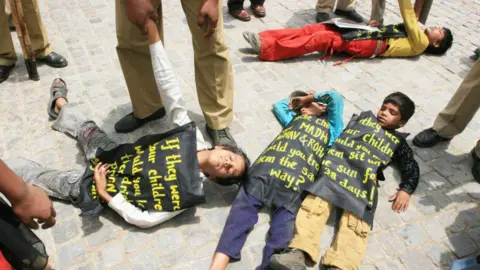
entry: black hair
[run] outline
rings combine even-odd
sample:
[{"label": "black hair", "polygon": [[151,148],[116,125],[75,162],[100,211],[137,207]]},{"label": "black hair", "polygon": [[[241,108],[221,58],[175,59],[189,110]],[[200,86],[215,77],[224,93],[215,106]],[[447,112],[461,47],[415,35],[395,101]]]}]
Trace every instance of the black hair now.
[{"label": "black hair", "polygon": [[384,99],[383,104],[390,103],[394,104],[398,107],[401,114],[401,120],[407,122],[415,112],[415,105],[414,103],[408,96],[401,92],[396,92],[391,94],[390,94]]},{"label": "black hair", "polygon": [[237,146],[233,146],[224,144],[225,145],[217,145],[224,148],[222,149],[229,151],[233,153],[241,156],[244,160],[244,165],[245,169],[244,169],[243,173],[237,176],[220,177],[216,177],[215,182],[220,185],[225,186],[227,186],[235,184],[239,184],[245,180],[247,178],[248,174],[248,170],[250,166],[250,161],[246,154],[242,149]]},{"label": "black hair", "polygon": [[444,27],[444,38],[439,42],[439,46],[437,47],[433,44],[428,46],[424,52],[428,54],[437,55],[442,55],[446,53],[451,47],[453,42],[453,37],[452,33],[450,29]]}]

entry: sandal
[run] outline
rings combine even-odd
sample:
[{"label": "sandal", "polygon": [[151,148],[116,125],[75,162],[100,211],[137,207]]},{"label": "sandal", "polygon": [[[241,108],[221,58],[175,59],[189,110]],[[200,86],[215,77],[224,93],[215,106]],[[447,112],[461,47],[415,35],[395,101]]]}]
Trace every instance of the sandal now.
[{"label": "sandal", "polygon": [[229,14],[230,14],[235,18],[242,21],[250,21],[251,19],[251,17],[249,13],[243,8],[242,9],[236,10],[229,10]]},{"label": "sandal", "polygon": [[67,96],[68,90],[65,81],[64,81],[60,78],[55,78],[50,89],[50,99],[48,103],[47,112],[49,116],[53,119],[55,119],[58,117],[58,113],[56,113],[54,109],[55,107],[55,103],[58,98],[65,98],[68,103]]}]

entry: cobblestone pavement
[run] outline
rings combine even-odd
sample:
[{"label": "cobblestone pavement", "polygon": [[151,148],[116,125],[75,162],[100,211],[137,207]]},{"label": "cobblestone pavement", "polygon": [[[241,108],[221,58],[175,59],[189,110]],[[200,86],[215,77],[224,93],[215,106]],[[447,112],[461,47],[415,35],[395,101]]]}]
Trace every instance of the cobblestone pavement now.
[{"label": "cobblestone pavement", "polygon": [[[413,96],[418,110],[404,130],[414,134],[432,125],[435,116],[446,104],[473,63],[468,57],[480,43],[478,34],[480,18],[480,4],[479,0],[435,1],[428,23],[451,27],[455,40],[453,47],[445,57],[422,56],[410,59],[379,59],[355,60],[334,68],[333,63],[344,55],[322,64],[319,53],[294,60],[273,63],[261,62],[249,54],[241,35],[244,30],[256,31],[286,27],[297,27],[314,22],[314,1],[284,0],[266,2],[267,17],[246,23],[234,20],[228,15],[224,3],[225,25],[225,40],[230,47],[235,79],[235,121],[231,126],[235,137],[253,160],[282,129],[270,111],[272,102],[287,96],[293,89],[338,90],[345,98],[345,120],[359,110],[378,109],[385,94],[398,90]],[[132,142],[141,135],[165,130],[165,122],[160,120],[128,135],[114,134],[113,124],[132,109],[115,50],[114,1],[98,0],[40,0],[41,11],[54,50],[68,58],[69,66],[64,69],[38,68],[42,79],[38,82],[28,81],[25,66],[20,62],[8,81],[0,85],[0,157],[5,158],[15,155],[25,156],[47,166],[58,169],[83,168],[84,160],[74,140],[51,129],[45,110],[50,85],[54,77],[64,77],[70,89],[70,100],[88,103],[95,115],[94,119],[110,134],[122,142]],[[472,160],[468,153],[479,136],[480,118],[477,114],[465,131],[450,142],[430,149],[415,149],[421,169],[421,182],[407,212],[400,214],[393,213],[387,200],[395,191],[399,181],[398,171],[386,170],[387,181],[382,184],[374,228],[369,241],[368,250],[361,269],[447,269],[453,259],[480,253],[480,214],[478,204],[480,185],[473,180],[470,171]],[[37,232],[46,244],[57,269],[207,269],[236,190],[206,184],[208,202],[179,216],[173,220],[151,229],[141,230],[127,224],[110,210],[97,220],[80,218],[78,208],[55,201],[59,222],[53,229]],[[200,127],[204,124],[195,91],[191,42],[185,18],[179,0],[163,0],[166,45],[192,115]],[[263,211],[243,250],[241,261],[230,265],[228,269],[252,269],[259,264],[269,224],[268,211]],[[392,0],[387,5],[385,22],[390,23],[400,22],[397,2]],[[328,226],[320,245],[325,252],[332,241],[334,226]],[[357,9],[365,15],[370,13],[370,1],[359,1]]]}]

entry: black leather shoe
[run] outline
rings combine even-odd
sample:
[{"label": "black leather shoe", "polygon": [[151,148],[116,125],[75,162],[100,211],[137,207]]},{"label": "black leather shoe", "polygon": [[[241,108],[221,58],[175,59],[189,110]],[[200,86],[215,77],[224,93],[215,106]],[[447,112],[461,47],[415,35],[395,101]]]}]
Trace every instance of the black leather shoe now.
[{"label": "black leather shoe", "polygon": [[64,67],[68,65],[68,63],[65,57],[54,52],[49,53],[46,57],[40,59],[36,59],[40,62],[44,63],[49,66],[52,67],[56,68],[60,68]]},{"label": "black leather shoe", "polygon": [[358,13],[354,10],[345,11],[343,10],[336,9],[334,13],[337,15],[353,21],[358,22],[363,22],[363,17]]},{"label": "black leather shoe", "polygon": [[126,133],[131,132],[139,128],[145,124],[151,121],[162,118],[166,113],[165,109],[161,108],[151,115],[143,119],[136,118],[133,114],[133,112],[127,115],[118,121],[115,125],[115,130],[119,133]]},{"label": "black leather shoe", "polygon": [[330,16],[329,13],[323,12],[319,12],[317,13],[315,18],[317,23],[319,23],[330,20]]},{"label": "black leather shoe", "polygon": [[233,137],[230,133],[228,128],[227,128],[220,130],[216,130],[211,128],[207,125],[206,124],[206,129],[207,133],[211,139],[213,144],[213,146],[222,145],[226,145],[235,146],[237,145]]},{"label": "black leather shoe", "polygon": [[432,128],[431,128],[424,130],[415,136],[413,140],[413,144],[419,147],[426,148],[431,147],[442,141],[448,141],[452,139],[450,138],[445,138],[438,135],[436,131]]},{"label": "black leather shoe", "polygon": [[14,67],[14,65],[8,66],[4,66],[0,65],[0,83],[1,83],[8,79],[9,76],[11,71]]},{"label": "black leather shoe", "polygon": [[476,155],[475,150],[474,148],[471,153],[473,158],[474,162],[472,169],[472,173],[476,181],[480,183],[480,158]]}]

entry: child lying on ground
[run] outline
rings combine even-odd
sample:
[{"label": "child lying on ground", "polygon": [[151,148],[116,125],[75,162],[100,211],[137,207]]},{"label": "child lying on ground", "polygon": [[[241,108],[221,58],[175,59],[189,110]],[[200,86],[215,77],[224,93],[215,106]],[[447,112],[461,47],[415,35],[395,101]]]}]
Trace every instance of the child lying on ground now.
[{"label": "child lying on ground", "polygon": [[[293,235],[293,223],[297,212],[302,200],[301,195],[303,190],[312,183],[319,170],[321,161],[325,153],[329,143],[334,141],[340,132],[330,132],[343,129],[343,100],[339,93],[332,91],[327,91],[321,94],[311,95],[303,94],[308,101],[298,105],[300,98],[294,95],[289,102],[285,99],[274,105],[274,111],[277,116],[286,127],[264,151],[252,166],[244,186],[240,188],[239,192],[232,205],[216,250],[210,269],[225,269],[230,260],[240,260],[242,248],[250,231],[258,221],[259,210],[264,206],[272,208],[270,227],[261,265],[256,269],[267,269],[270,257],[276,248],[286,248]],[[312,105],[314,100],[327,105],[321,109],[316,103]]]},{"label": "child lying on ground", "polygon": [[330,55],[334,52],[345,52],[354,57],[366,58],[379,56],[384,57],[410,57],[425,53],[437,55],[443,55],[451,47],[453,39],[451,31],[447,28],[435,27],[430,27],[422,31],[418,25],[415,13],[409,0],[398,0],[401,13],[404,23],[399,25],[391,25],[384,27],[378,32],[374,32],[363,30],[339,30],[336,26],[325,24],[318,24],[308,25],[302,28],[290,29],[269,30],[257,34],[250,32],[244,32],[243,36],[250,44],[261,60],[273,61],[297,57],[317,51],[322,51]]},{"label": "child lying on ground", "polygon": [[367,246],[369,232],[371,228],[378,198],[377,187],[377,179],[384,180],[382,169],[393,159],[399,160],[402,180],[397,193],[391,198],[393,211],[402,212],[407,209],[410,196],[415,190],[418,184],[419,176],[419,167],[403,135],[395,130],[405,125],[415,111],[414,103],[404,94],[397,92],[386,97],[381,108],[375,117],[371,111],[361,113],[359,116],[355,115],[324,157],[317,181],[307,188],[308,195],[302,203],[295,220],[295,234],[288,248],[271,257],[270,268],[277,270],[292,269],[306,269],[306,258],[316,263],[319,256],[319,242],[325,225],[334,206],[342,208],[343,212],[338,231],[333,244],[322,259],[322,264],[335,269],[358,269]]},{"label": "child lying on ground", "polygon": [[48,113],[55,121],[52,128],[70,135],[78,140],[91,166],[84,171],[71,170],[67,171],[59,171],[45,168],[31,161],[23,159],[15,159],[7,162],[15,172],[27,182],[43,189],[52,197],[70,201],[80,206],[84,214],[98,215],[104,204],[113,209],[129,223],[143,228],[150,227],[163,222],[177,215],[187,208],[205,202],[202,182],[205,178],[222,185],[233,185],[246,177],[249,161],[245,154],[238,148],[230,146],[217,146],[212,149],[208,149],[202,135],[189,118],[183,102],[179,86],[174,76],[170,63],[159,38],[155,23],[150,22],[148,31],[151,42],[150,49],[155,79],[169,120],[174,129],[164,134],[148,135],[139,139],[136,143],[119,145],[111,139],[92,121],[86,117],[81,105],[68,103],[67,98],[67,87],[64,81],[60,79],[54,80],[51,90],[51,98],[48,105]]}]

